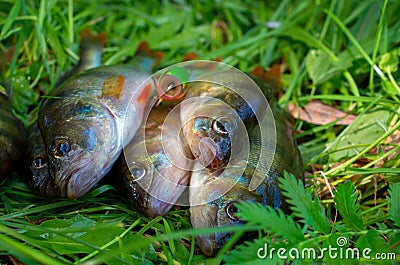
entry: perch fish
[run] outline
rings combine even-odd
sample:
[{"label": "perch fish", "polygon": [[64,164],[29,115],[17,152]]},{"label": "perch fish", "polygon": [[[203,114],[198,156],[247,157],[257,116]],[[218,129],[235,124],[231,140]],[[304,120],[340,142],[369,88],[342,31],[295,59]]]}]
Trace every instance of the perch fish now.
[{"label": "perch fish", "polygon": [[188,201],[179,200],[189,183],[190,171],[192,164],[192,156],[183,136],[179,135],[180,123],[180,118],[179,111],[171,111],[163,106],[159,106],[152,109],[147,120],[131,142],[124,149],[124,154],[122,154],[116,164],[117,174],[121,179],[117,181],[121,189],[135,207],[145,213],[147,216],[152,217],[163,215],[168,212],[173,205],[178,204],[183,204],[187,205]]},{"label": "perch fish", "polygon": [[237,71],[226,70],[204,75],[193,81],[187,83],[187,93],[184,100],[181,104],[181,109],[182,131],[187,140],[194,157],[199,160],[202,165],[214,170],[226,165],[230,158],[236,154],[242,147],[242,140],[246,139],[247,131],[251,130],[257,123],[257,119],[262,118],[263,114],[262,110],[266,108],[267,103],[264,96],[253,81],[242,73]]},{"label": "perch fish", "polygon": [[[46,153],[46,149],[37,121],[35,121],[28,130],[29,160],[29,166],[32,174],[28,179],[33,189],[39,194],[45,197],[51,197],[59,195],[56,187],[54,181],[49,174],[48,161],[48,157]],[[81,32],[80,37],[80,59],[78,65],[61,76],[57,82],[58,85],[75,74],[86,69],[97,67],[101,65],[101,54],[106,41],[106,36],[103,32],[95,36],[90,30],[86,29]]]},{"label": "perch fish", "polygon": [[116,65],[118,66],[102,66],[82,71],[74,75],[55,88],[41,104],[39,112],[38,122],[46,148],[49,172],[61,197],[77,198],[83,195],[104,177],[118,157],[122,149],[133,137],[141,124],[144,111],[148,97],[155,91],[155,86],[149,77],[151,72],[138,71],[134,66]]},{"label": "perch fish", "polygon": [[[232,165],[217,171],[203,170],[191,173],[191,186],[189,198],[191,205],[190,211],[192,226],[195,228],[218,227],[243,223],[235,214],[237,210],[234,205],[241,201],[259,202],[276,208],[281,207],[284,211],[287,207],[278,186],[278,179],[283,176],[284,170],[288,171],[299,178],[303,178],[303,169],[300,153],[292,136],[292,128],[283,110],[273,107],[276,129],[276,143],[274,151],[273,139],[268,139],[270,130],[275,128],[270,122],[262,123],[253,129],[249,135],[250,149],[248,160],[233,161]],[[205,255],[212,256],[230,237],[231,233],[219,233],[200,236],[197,238],[199,246]],[[261,184],[254,190],[249,189],[251,178],[263,177]],[[260,126],[265,126],[266,137],[262,140]],[[266,161],[272,159],[272,163],[269,169],[265,167]],[[263,147],[266,152],[265,156],[261,157],[260,152]],[[261,172],[267,172],[266,176],[256,176]],[[256,166],[264,170],[257,171]]]}]

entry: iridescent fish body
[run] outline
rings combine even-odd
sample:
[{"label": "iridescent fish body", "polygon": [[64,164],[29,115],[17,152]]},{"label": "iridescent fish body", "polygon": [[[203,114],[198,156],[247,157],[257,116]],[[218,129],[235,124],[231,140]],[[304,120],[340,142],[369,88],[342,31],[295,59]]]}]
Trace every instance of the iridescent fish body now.
[{"label": "iridescent fish body", "polygon": [[119,178],[117,182],[124,194],[133,204],[135,208],[139,209],[149,217],[153,217],[163,215],[168,212],[173,205],[178,204],[183,204],[187,205],[187,201],[179,201],[180,197],[185,190],[189,182],[190,172],[192,162],[190,150],[185,142],[183,137],[179,135],[180,123],[180,117],[179,112],[174,111],[170,112],[161,106],[152,109],[146,123],[142,127],[134,138],[124,149],[124,153],[119,159],[116,165]]},{"label": "iridescent fish body", "polygon": [[[57,196],[59,192],[52,178],[49,173],[48,160],[46,149],[37,121],[35,121],[28,130],[29,156],[29,166],[32,174],[28,179],[32,187],[36,192],[45,197],[50,197]],[[106,35],[102,33],[95,35],[89,30],[83,30],[80,35],[81,39],[80,44],[80,57],[79,64],[61,76],[57,82],[58,86],[61,84],[67,79],[79,72],[88,69],[97,67],[101,65],[101,58],[102,52],[106,39]]]},{"label": "iridescent fish body", "polygon": [[198,159],[202,165],[214,170],[224,166],[242,147],[242,140],[246,138],[247,131],[252,129],[257,123],[257,119],[263,118],[263,111],[267,106],[267,101],[255,83],[248,77],[244,74],[238,71],[228,70],[207,74],[198,78],[199,82],[195,80],[186,84],[187,93],[185,99],[181,104],[181,118],[183,125],[182,129],[192,152],[196,159]]},{"label": "iridescent fish body", "polygon": [[52,179],[49,175],[48,166],[48,158],[46,153],[46,149],[38,126],[36,122],[30,126],[28,130],[29,156],[29,166],[32,174],[28,179],[34,191],[41,195],[45,197],[50,197],[57,196],[57,190]]},{"label": "iridescent fish body", "polygon": [[147,99],[155,88],[152,80],[148,79],[150,73],[138,71],[135,67],[119,65],[121,66],[103,66],[82,71],[74,75],[55,88],[41,104],[38,119],[39,125],[46,148],[49,172],[61,197],[78,198],[87,192],[104,177],[120,154],[122,149],[132,138],[141,124]]},{"label": "iridescent fish body", "polygon": [[[261,139],[261,129],[267,132],[275,127],[270,121],[254,128],[249,135],[250,147],[249,157],[245,160],[232,161],[232,165],[217,171],[202,170],[195,172],[191,175],[191,186],[189,198],[191,205],[190,211],[193,228],[218,227],[243,223],[235,214],[236,210],[235,204],[240,201],[248,201],[257,202],[277,208],[279,207],[285,210],[287,208],[278,185],[279,180],[283,175],[285,170],[295,175],[299,178],[303,178],[303,170],[301,156],[292,136],[292,128],[284,112],[274,106],[273,111],[275,119],[277,141],[267,138],[271,137],[268,133]],[[198,236],[198,245],[205,255],[212,256],[230,238],[231,232]],[[260,185],[253,190],[249,189],[252,178],[259,178],[263,179]],[[261,149],[267,150],[262,159],[259,161]],[[273,159],[270,169],[266,168],[267,161]],[[266,175],[259,176],[260,172],[267,172]],[[262,167],[258,172],[255,167]]]}]

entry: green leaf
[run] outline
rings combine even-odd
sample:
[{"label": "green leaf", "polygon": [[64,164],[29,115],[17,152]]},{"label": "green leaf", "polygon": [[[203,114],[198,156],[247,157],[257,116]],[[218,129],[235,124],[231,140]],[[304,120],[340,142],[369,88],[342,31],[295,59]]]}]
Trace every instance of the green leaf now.
[{"label": "green leaf", "polygon": [[12,82],[12,97],[13,106],[19,115],[25,116],[28,110],[28,107],[36,103],[36,98],[33,90],[30,88],[29,83],[31,82],[32,78],[29,73],[20,73],[13,76]]},{"label": "green leaf", "polygon": [[343,221],[346,227],[352,230],[356,230],[361,231],[364,227],[359,203],[357,201],[357,193],[355,190],[355,186],[350,181],[346,181],[348,182],[338,184],[337,188],[334,192],[334,197],[333,199],[336,204],[336,208],[339,212],[343,219]]},{"label": "green leaf", "polygon": [[[390,250],[388,245],[378,231],[374,230],[375,229],[371,229],[365,234],[360,236],[357,241],[355,245],[359,250],[360,252],[360,257],[362,256],[361,253],[365,251],[366,255],[370,257],[369,261],[373,262],[375,257],[377,253],[382,254],[380,253],[385,253],[394,252]],[[389,260],[379,260],[378,263],[381,264],[393,264],[393,261]]]},{"label": "green leaf", "polygon": [[310,47],[317,48],[322,51],[327,55],[327,59],[337,62],[338,61],[338,57],[327,47],[319,40],[306,31],[300,27],[298,26],[294,26],[284,31],[282,35],[285,35],[290,37],[296,40],[303,42],[309,46]]},{"label": "green leaf", "polygon": [[295,243],[304,241],[304,236],[302,231],[292,218],[290,216],[286,216],[281,209],[276,210],[271,207],[270,206],[266,207],[259,203],[248,202],[243,200],[237,207],[239,211],[238,215],[241,219],[250,223],[264,225],[268,232],[288,240],[291,243]]},{"label": "green leaf", "polygon": [[389,130],[389,122],[392,112],[387,109],[379,109],[381,110],[376,110],[359,115],[355,121],[351,124],[337,137],[333,143],[329,145],[326,151],[337,151],[332,153],[331,158],[332,160],[337,161],[345,157],[351,157],[356,155],[364,149],[366,145],[372,144],[374,142],[383,134]]},{"label": "green leaf", "polygon": [[390,52],[382,55],[379,61],[379,67],[383,70],[389,72],[396,72],[398,68],[399,61],[398,56],[391,52]]},{"label": "green leaf", "polygon": [[317,50],[311,49],[307,54],[305,59],[307,71],[314,84],[317,85],[325,82],[337,74],[342,72],[349,67],[350,67],[352,62],[348,60],[346,62],[345,60],[336,62],[332,61],[326,53],[321,50]]},{"label": "green leaf", "polygon": [[400,200],[400,181],[399,183],[391,184],[388,193],[389,191],[389,195],[387,198],[389,205],[389,212],[391,216],[391,218],[394,222],[396,225],[400,227],[400,206],[399,208]]},{"label": "green leaf", "polygon": [[[270,237],[264,237],[266,238],[259,239],[249,242],[245,242],[245,244],[240,245],[233,250],[227,255],[224,256],[223,259],[227,265],[228,264],[258,265],[271,264],[284,264],[285,260],[277,258],[277,249],[280,247],[284,247],[284,245],[278,245],[275,241],[274,243]],[[275,251],[270,252],[272,248],[275,248]],[[272,258],[270,254],[270,253],[272,253]]]},{"label": "green leaf", "polygon": [[170,74],[174,76],[180,80],[182,84],[186,83],[189,79],[189,74],[187,70],[185,68],[181,67],[174,67],[169,70]]},{"label": "green leaf", "polygon": [[102,228],[100,233],[95,227],[101,225],[95,221],[80,215],[78,215],[70,219],[55,219],[43,222],[39,227],[43,228],[43,231],[29,231],[27,235],[43,240],[50,245],[58,254],[62,255],[67,254],[84,253],[88,254],[120,235],[124,230],[115,224],[109,224]]},{"label": "green leaf", "polygon": [[21,7],[21,1],[16,1],[9,14],[4,25],[2,28],[0,35],[0,40],[4,40],[3,39],[7,32],[10,28],[14,22],[20,11]]},{"label": "green leaf", "polygon": [[287,202],[292,205],[291,209],[295,212],[296,216],[302,218],[304,223],[309,225],[315,230],[325,234],[329,234],[330,230],[330,223],[325,214],[324,208],[321,205],[319,200],[317,196],[315,196],[313,201],[310,191],[306,190],[301,180],[297,180],[294,175],[290,174],[285,171],[284,178],[280,178],[280,187],[283,193],[287,198]]},{"label": "green leaf", "polygon": [[[345,250],[350,247],[350,243],[351,237],[344,233],[336,233],[330,235],[327,239],[322,242],[322,248],[326,248],[324,249],[328,251],[323,252],[323,258],[324,264],[340,265],[343,264],[349,265],[356,264],[360,264],[356,258],[352,258],[353,253],[351,252],[347,255],[351,258],[347,259],[340,258],[340,254],[344,258],[346,254]],[[333,251],[329,252],[329,250],[330,249]]]},{"label": "green leaf", "polygon": [[400,229],[396,229],[398,230],[393,230],[393,231],[387,234],[387,235],[389,238],[389,246],[388,248],[391,252],[400,253]]}]

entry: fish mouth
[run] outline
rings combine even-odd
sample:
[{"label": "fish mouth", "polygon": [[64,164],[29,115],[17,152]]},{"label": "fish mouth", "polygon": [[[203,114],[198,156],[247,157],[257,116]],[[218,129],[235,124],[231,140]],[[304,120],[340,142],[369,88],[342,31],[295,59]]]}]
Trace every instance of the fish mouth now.
[{"label": "fish mouth", "polygon": [[[147,216],[151,217],[162,216],[166,214],[177,202],[180,197],[187,187],[189,180],[189,173],[187,173],[182,175],[176,182],[172,181],[161,174],[154,177],[149,190],[149,195],[148,206],[145,212]],[[170,174],[170,176],[176,176],[171,174]]]},{"label": "fish mouth", "polygon": [[82,150],[80,151],[76,151],[71,155],[69,155],[69,159],[64,161],[60,168],[61,168],[55,175],[55,182],[58,186],[60,190],[60,197],[66,197],[72,199],[78,198],[85,194],[91,188],[97,183],[98,179],[99,172],[92,166],[95,165],[95,159],[91,153]]},{"label": "fish mouth", "polygon": [[200,162],[202,166],[212,169],[218,169],[227,164],[230,156],[230,152],[223,152],[219,146],[212,139],[208,137],[202,138],[197,138],[199,139],[193,140],[190,147],[198,161]]},{"label": "fish mouth", "polygon": [[[202,204],[204,205],[191,206],[190,211],[190,216],[192,225],[194,229],[205,228],[210,228],[218,226],[217,221],[217,208],[207,204]],[[207,256],[214,256],[219,249],[217,243],[215,242],[216,236],[217,235],[214,233],[202,235],[197,237],[197,242],[199,247],[203,253]]]},{"label": "fish mouth", "polygon": [[39,169],[33,169],[31,166],[32,178],[32,188],[43,197],[53,197],[57,195],[58,193],[57,188],[53,180],[50,176],[49,171],[47,165],[46,167]]}]

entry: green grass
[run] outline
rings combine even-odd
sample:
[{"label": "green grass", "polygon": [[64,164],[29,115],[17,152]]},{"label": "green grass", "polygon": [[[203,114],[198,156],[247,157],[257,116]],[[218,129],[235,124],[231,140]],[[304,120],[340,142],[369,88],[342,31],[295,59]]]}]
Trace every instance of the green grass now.
[{"label": "green grass", "polygon": [[[214,258],[207,258],[199,253],[194,237],[214,229],[192,230],[188,210],[184,208],[175,208],[164,217],[150,219],[138,213],[108,185],[100,186],[82,198],[75,200],[41,198],[31,191],[23,174],[14,173],[0,188],[0,261],[9,263],[16,259],[27,264],[65,264],[78,263],[98,264],[105,260],[110,264],[218,264],[224,261],[229,264],[240,257],[254,258],[258,248],[266,242],[280,246],[323,246],[336,240],[335,235],[346,235],[353,246],[370,246],[374,251],[383,250],[400,253],[398,241],[400,224],[398,217],[400,170],[399,144],[400,110],[399,65],[400,22],[398,1],[339,1],[238,1],[123,1],[69,1],[0,0],[0,80],[12,80],[14,111],[26,126],[34,122],[38,103],[54,86],[61,73],[78,62],[79,56],[79,33],[86,27],[97,33],[106,32],[107,42],[102,61],[106,65],[130,62],[140,41],[147,40],[153,50],[163,51],[164,56],[158,68],[182,61],[186,54],[195,52],[199,59],[221,60],[246,72],[250,72],[259,65],[266,69],[278,63],[282,64],[280,104],[285,107],[292,102],[302,107],[312,100],[319,100],[338,109],[358,115],[356,121],[348,126],[310,124],[300,120],[296,122],[297,140],[304,159],[306,174],[306,190],[296,198],[302,202],[294,202],[295,213],[289,217],[279,216],[275,212],[255,206],[243,205],[242,211],[249,223],[243,226],[219,229],[233,231],[235,235]],[[244,244],[236,245],[240,235],[249,231],[258,231],[258,239]],[[274,221],[275,227],[255,220],[261,215]],[[264,264],[265,260],[252,259],[252,264]],[[295,193],[286,186],[289,197]],[[285,232],[282,224],[287,224]]]}]

